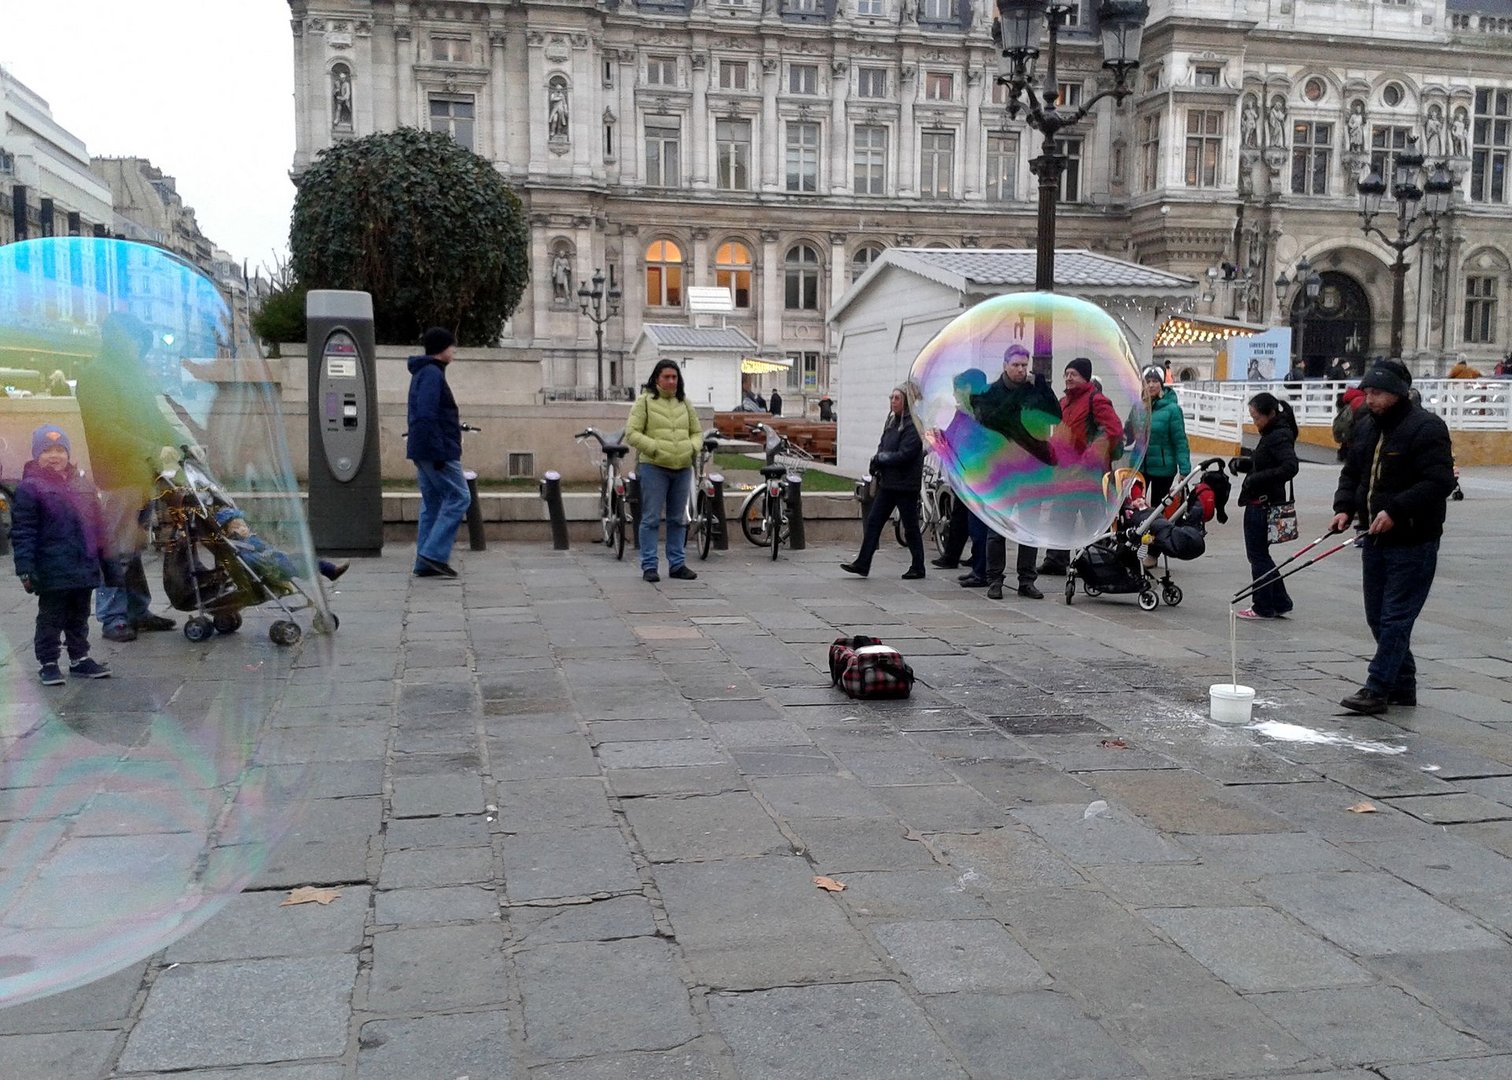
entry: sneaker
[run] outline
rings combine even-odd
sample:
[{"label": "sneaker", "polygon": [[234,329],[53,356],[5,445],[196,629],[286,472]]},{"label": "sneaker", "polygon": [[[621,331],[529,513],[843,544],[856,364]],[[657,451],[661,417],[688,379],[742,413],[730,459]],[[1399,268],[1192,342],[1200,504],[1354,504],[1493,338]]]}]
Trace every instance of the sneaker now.
[{"label": "sneaker", "polygon": [[847,573],[863,577],[868,577],[869,570],[861,567],[857,564],[852,562],[841,564],[840,568]]},{"label": "sneaker", "polygon": [[43,664],[39,670],[39,679],[42,685],[47,686],[62,685],[65,681],[57,663]]},{"label": "sneaker", "polygon": [[1035,585],[1031,583],[1026,583],[1019,586],[1017,591],[1019,596],[1031,599],[1039,600],[1044,598],[1043,592]]},{"label": "sneaker", "polygon": [[1255,621],[1256,620],[1269,620],[1277,617],[1272,615],[1261,614],[1252,608],[1238,610],[1235,614],[1238,619]]},{"label": "sneaker", "polygon": [[960,564],[958,560],[947,558],[942,556],[930,560],[930,564],[937,568],[946,570],[958,568]]},{"label": "sneaker", "polygon": [[643,572],[643,580],[648,583],[658,583],[661,579],[657,570],[653,569],[648,569]]},{"label": "sneaker", "polygon": [[107,678],[111,676],[111,671],[108,665],[100,663],[87,656],[84,658],[69,665],[69,677],[95,679]]},{"label": "sneaker", "polygon": [[901,575],[901,580],[916,580],[925,578],[925,571],[921,568],[911,568]]},{"label": "sneaker", "polygon": [[986,596],[990,599],[999,600],[1003,598],[1003,584],[1000,582],[994,582],[989,585]]},{"label": "sneaker", "polygon": [[174,620],[150,613],[141,617],[131,620],[130,625],[131,629],[140,632],[160,632],[173,630],[177,625]]},{"label": "sneaker", "polygon": [[1388,707],[1388,698],[1366,687],[1339,701],[1340,706],[1351,712],[1368,715],[1377,715],[1387,713]]},{"label": "sneaker", "polygon": [[431,569],[437,574],[450,578],[458,577],[458,572],[446,562],[419,555],[418,560],[422,565]]},{"label": "sneaker", "polygon": [[137,631],[123,622],[105,627],[101,635],[107,640],[121,643],[134,641],[137,637]]},{"label": "sneaker", "polygon": [[668,574],[669,578],[681,580],[694,580],[698,577],[697,573],[685,565],[682,565],[675,568],[670,569]]}]

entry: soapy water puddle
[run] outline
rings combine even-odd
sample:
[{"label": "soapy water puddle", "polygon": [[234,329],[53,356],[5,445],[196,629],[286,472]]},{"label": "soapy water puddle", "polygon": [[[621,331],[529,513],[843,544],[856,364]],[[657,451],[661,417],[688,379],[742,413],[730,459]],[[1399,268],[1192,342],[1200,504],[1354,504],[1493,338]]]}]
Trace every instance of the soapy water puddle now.
[{"label": "soapy water puddle", "polygon": [[1395,755],[1405,753],[1407,748],[1403,746],[1394,746],[1371,740],[1360,739],[1337,733],[1320,731],[1296,724],[1279,721],[1264,720],[1249,725],[1249,729],[1275,741],[1347,746],[1368,753]]}]

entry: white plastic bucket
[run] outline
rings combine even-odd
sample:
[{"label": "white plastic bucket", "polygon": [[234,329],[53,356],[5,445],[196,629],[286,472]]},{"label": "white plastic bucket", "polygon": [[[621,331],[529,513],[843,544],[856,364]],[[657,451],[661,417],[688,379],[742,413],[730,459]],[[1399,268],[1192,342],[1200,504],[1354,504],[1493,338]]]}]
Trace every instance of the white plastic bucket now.
[{"label": "white plastic bucket", "polygon": [[1250,723],[1256,690],[1248,686],[1236,684],[1211,684],[1210,689],[1210,715],[1212,720],[1219,723],[1240,725]]}]

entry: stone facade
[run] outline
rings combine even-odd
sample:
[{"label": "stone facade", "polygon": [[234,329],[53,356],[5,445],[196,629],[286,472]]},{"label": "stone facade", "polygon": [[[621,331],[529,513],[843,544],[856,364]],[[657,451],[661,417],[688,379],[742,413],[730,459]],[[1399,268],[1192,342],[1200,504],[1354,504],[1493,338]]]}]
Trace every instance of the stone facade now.
[{"label": "stone facade", "polygon": [[[441,128],[495,163],[528,202],[534,286],[509,326],[506,342],[542,360],[547,387],[594,383],[593,324],[578,315],[574,290],[599,267],[624,289],[623,315],[605,327],[612,374],[644,323],[686,320],[687,286],[730,285],[738,308],[727,321],[756,339],[763,354],[794,358],[791,388],[813,399],[828,388],[834,344],[823,315],[879,251],[890,246],[1033,247],[1036,187],[1028,166],[1041,137],[1007,118],[988,34],[991,0],[434,0],[290,0],[296,68],[296,173],[332,142],[406,124]],[[1302,337],[1309,357],[1384,353],[1389,339],[1392,249],[1361,232],[1354,181],[1414,136],[1455,172],[1456,210],[1435,238],[1408,253],[1405,352],[1427,369],[1456,354],[1489,363],[1512,345],[1512,245],[1505,238],[1511,187],[1503,178],[1512,147],[1512,53],[1494,0],[1348,3],[1320,0],[1153,0],[1136,91],[1121,107],[1106,99],[1065,136],[1073,159],[1058,216],[1058,247],[1085,248],[1212,281],[1198,312],[1264,323],[1286,321],[1293,297],[1276,298],[1273,280],[1305,254],[1324,277],[1323,293]],[[1058,76],[1063,100],[1075,105],[1107,85],[1087,0],[1063,36]]]},{"label": "stone facade", "polygon": [[90,172],[90,159],[82,141],[56,122],[47,101],[0,67],[0,201],[0,244],[55,235],[94,235],[109,229],[113,218],[109,188]]}]

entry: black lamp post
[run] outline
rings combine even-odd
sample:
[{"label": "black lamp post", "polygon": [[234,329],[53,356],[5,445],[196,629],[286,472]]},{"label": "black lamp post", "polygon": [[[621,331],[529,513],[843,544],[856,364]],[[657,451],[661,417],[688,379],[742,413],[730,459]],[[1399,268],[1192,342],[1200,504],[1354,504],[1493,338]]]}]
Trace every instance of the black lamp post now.
[{"label": "black lamp post", "polygon": [[1391,337],[1391,356],[1398,360],[1402,357],[1406,261],[1405,252],[1437,231],[1438,220],[1450,209],[1455,184],[1444,163],[1440,162],[1428,172],[1423,155],[1417,151],[1417,139],[1412,139],[1406,150],[1396,155],[1390,190],[1396,202],[1396,226],[1394,238],[1373,223],[1387,189],[1386,181],[1374,170],[1357,185],[1363,232],[1375,235],[1394,250]]},{"label": "black lamp post", "polygon": [[588,283],[580,284],[577,294],[581,314],[589,318],[595,325],[597,368],[597,400],[604,400],[603,340],[603,326],[612,317],[618,315],[621,296],[621,290],[612,284],[605,290],[606,278],[601,269],[596,269],[591,281],[591,289]]},{"label": "black lamp post", "polygon": [[1310,262],[1304,255],[1294,267],[1295,279],[1289,279],[1284,269],[1274,282],[1278,306],[1285,306],[1288,291],[1296,284],[1305,302],[1295,309],[1289,318],[1294,327],[1296,366],[1305,376],[1305,337],[1306,321],[1315,310],[1322,283],[1320,275],[1314,271]]},{"label": "black lamp post", "polygon": [[[1105,69],[1112,72],[1115,85],[1096,94],[1074,110],[1063,110],[1058,106],[1057,51],[1059,30],[1079,8],[1079,4],[1034,0],[997,0],[998,17],[992,24],[992,39],[999,52],[996,81],[1008,87],[1008,116],[1015,119],[1022,110],[1028,124],[1044,136],[1040,155],[1029,163],[1039,182],[1038,222],[1035,290],[1054,290],[1055,216],[1060,183],[1068,162],[1057,150],[1056,141],[1060,131],[1079,122],[1099,100],[1109,96],[1120,102],[1133,91],[1128,78],[1138,68],[1141,39],[1149,8],[1145,0],[1103,0],[1096,9]],[[1036,66],[1041,50],[1041,35],[1048,28],[1043,79],[1037,78]]]}]

